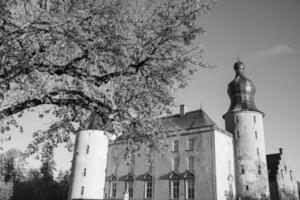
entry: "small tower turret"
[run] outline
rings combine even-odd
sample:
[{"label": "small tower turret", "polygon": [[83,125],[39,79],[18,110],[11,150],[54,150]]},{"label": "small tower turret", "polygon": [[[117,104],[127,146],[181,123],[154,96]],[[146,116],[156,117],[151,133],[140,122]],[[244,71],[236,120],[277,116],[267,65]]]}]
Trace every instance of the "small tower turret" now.
[{"label": "small tower turret", "polygon": [[234,138],[235,164],[236,188],[237,198],[244,199],[269,199],[268,169],[267,171],[265,148],[263,122],[264,113],[257,109],[254,102],[255,86],[252,81],[244,75],[245,66],[241,61],[237,61],[234,65],[234,69],[236,73],[235,79],[228,84],[228,92],[231,102],[230,107],[226,114],[224,115],[226,130],[232,133]]},{"label": "small tower turret", "polygon": [[76,137],[73,157],[72,166],[69,189],[68,194],[68,200],[73,200],[78,199],[83,200],[98,199],[102,199],[103,195],[105,179],[105,174],[106,160],[108,144],[108,139],[104,133],[101,129],[99,124],[100,120],[95,113],[92,113],[86,120],[82,130],[76,133]]}]

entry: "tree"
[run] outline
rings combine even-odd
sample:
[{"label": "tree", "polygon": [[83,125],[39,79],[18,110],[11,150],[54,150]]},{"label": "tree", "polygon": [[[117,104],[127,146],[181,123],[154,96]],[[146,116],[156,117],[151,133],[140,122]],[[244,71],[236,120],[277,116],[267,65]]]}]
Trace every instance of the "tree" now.
[{"label": "tree", "polygon": [[0,0],[0,99],[2,99],[0,111],[0,118],[3,122],[0,132],[10,131],[11,126],[22,129],[14,117],[22,117],[24,112],[37,111],[40,117],[47,115],[54,115],[56,119],[47,131],[38,131],[34,134],[32,143],[28,149],[28,153],[32,154],[40,150],[43,159],[53,155],[53,149],[59,143],[66,142],[67,146],[71,149],[70,134],[84,126],[84,120],[90,112],[98,114],[100,127],[116,136],[122,134],[128,143],[128,151],[134,150],[141,141],[155,147],[154,132],[156,140],[165,128],[157,117],[169,113],[174,103],[176,89],[185,87],[191,75],[200,67],[207,67],[202,60],[202,49],[199,37],[205,32],[197,19],[211,9],[215,0],[141,0],[137,1],[127,0],[87,0],[83,1],[65,0]]},{"label": "tree", "polygon": [[23,153],[19,150],[15,149],[11,149],[7,151],[6,151],[3,156],[3,166],[4,178],[4,182],[10,182],[15,183],[24,180],[25,176],[25,168],[26,162]]},{"label": "tree", "polygon": [[50,160],[45,160],[42,164],[40,168],[40,172],[42,176],[42,178],[45,182],[54,181],[53,176],[54,178],[55,162],[53,160],[49,159]]},{"label": "tree", "polygon": [[42,177],[41,176],[39,169],[30,168],[27,173],[27,181],[32,181],[37,180]]}]

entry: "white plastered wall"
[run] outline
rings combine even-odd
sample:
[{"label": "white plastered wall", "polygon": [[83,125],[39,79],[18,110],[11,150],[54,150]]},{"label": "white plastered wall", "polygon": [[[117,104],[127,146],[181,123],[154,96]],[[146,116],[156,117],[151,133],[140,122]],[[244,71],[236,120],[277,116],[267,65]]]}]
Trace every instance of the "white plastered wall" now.
[{"label": "white plastered wall", "polygon": [[227,199],[229,195],[235,196],[235,189],[234,168],[234,161],[233,138],[230,136],[221,132],[222,131],[215,131],[215,159],[216,177],[217,199],[220,200],[225,200]]},{"label": "white plastered wall", "polygon": [[[77,133],[74,152],[72,164],[71,181],[69,189],[68,200],[77,199],[102,199],[103,195],[105,179],[105,172],[107,152],[108,144],[108,140],[103,131],[95,130],[84,130]],[[82,194],[82,188],[84,189]]]}]

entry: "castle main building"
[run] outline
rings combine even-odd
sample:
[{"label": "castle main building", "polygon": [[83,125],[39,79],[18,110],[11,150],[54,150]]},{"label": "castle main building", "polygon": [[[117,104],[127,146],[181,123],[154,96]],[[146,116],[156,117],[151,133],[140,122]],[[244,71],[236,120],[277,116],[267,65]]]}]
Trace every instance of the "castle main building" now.
[{"label": "castle main building", "polygon": [[[254,102],[255,84],[244,75],[245,65],[240,60],[234,64],[235,78],[228,84],[228,94],[231,100],[230,108],[224,115],[226,130],[221,129],[202,109],[189,112],[186,112],[184,105],[181,105],[179,114],[166,117],[181,129],[180,133],[175,133],[166,139],[167,145],[161,148],[159,153],[151,153],[146,146],[142,146],[130,164],[125,163],[124,159],[125,145],[121,138],[108,143],[105,174],[104,196],[99,195],[103,188],[99,173],[105,173],[96,167],[104,164],[99,157],[99,144],[98,135],[103,133],[94,124],[95,118],[91,117],[91,124],[85,130],[78,133],[75,146],[69,195],[68,200],[82,199],[106,199],[117,200],[121,199],[144,200],[230,200],[271,199],[289,199],[298,200],[296,180],[293,179],[292,172],[283,171],[281,167],[285,165],[281,156],[271,156],[266,159],[263,123],[264,113],[257,109]],[[278,195],[270,195],[269,182],[273,193],[277,191]],[[287,196],[282,190],[290,192]],[[283,173],[291,173],[284,177]]]},{"label": "castle main building", "polygon": [[202,109],[186,113],[183,105],[178,115],[168,116],[172,121],[184,131],[179,134],[175,134],[167,139],[169,145],[158,154],[150,158],[146,148],[142,149],[139,157],[136,158],[131,167],[124,163],[122,155],[122,141],[110,142],[108,152],[105,191],[105,198],[122,198],[128,187],[129,197],[133,199],[184,199],[188,200],[225,199],[239,198],[244,199],[269,199],[268,173],[267,169],[264,139],[263,120],[264,114],[256,108],[254,101],[255,86],[244,74],[245,66],[239,61],[233,65],[237,76],[228,84],[228,93],[232,102],[228,111],[224,116],[226,131],[219,128],[207,115]]}]

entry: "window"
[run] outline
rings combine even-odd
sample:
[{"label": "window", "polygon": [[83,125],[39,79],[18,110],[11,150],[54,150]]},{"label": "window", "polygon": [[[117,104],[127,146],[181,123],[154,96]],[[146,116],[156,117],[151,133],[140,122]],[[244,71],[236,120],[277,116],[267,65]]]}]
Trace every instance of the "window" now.
[{"label": "window", "polygon": [[152,198],[152,181],[146,181],[145,184],[145,198]]},{"label": "window", "polygon": [[81,195],[85,194],[84,193],[84,186],[82,186],[81,189]]},{"label": "window", "polygon": [[111,186],[110,195],[111,198],[115,198],[116,196],[117,187],[117,183],[115,182],[111,182]]},{"label": "window", "polygon": [[249,190],[249,186],[247,184],[246,186],[246,190],[248,191]]},{"label": "window", "polygon": [[90,153],[89,152],[89,150],[90,146],[88,145],[87,145],[86,150],[86,154]]},{"label": "window", "polygon": [[257,148],[257,156],[259,156],[260,155],[259,148]]},{"label": "window", "polygon": [[152,160],[149,159],[146,164],[147,173],[152,173]]},{"label": "window", "polygon": [[119,149],[115,148],[113,150],[113,157],[116,158],[118,157],[118,150]]},{"label": "window", "polygon": [[186,197],[186,199],[194,199],[195,197],[195,183],[193,179],[189,179],[187,180],[186,181],[186,185],[185,183],[186,189],[186,193],[185,191]]},{"label": "window", "polygon": [[261,175],[261,167],[262,166],[258,165],[258,174]]},{"label": "window", "polygon": [[235,137],[240,138],[240,133],[241,132],[237,131],[237,136]]},{"label": "window", "polygon": [[284,169],[285,167],[285,173],[287,170],[287,168],[285,164]]},{"label": "window", "polygon": [[126,192],[128,187],[129,198],[132,198],[133,196],[133,182],[131,181],[129,181],[125,183],[125,190]]},{"label": "window", "polygon": [[253,116],[254,123],[256,124],[256,116]]},{"label": "window", "polygon": [[255,131],[255,138],[257,139],[258,138],[257,133],[257,131]]},{"label": "window", "polygon": [[187,150],[193,150],[194,144],[194,140],[192,139],[188,139],[187,142]]},{"label": "window", "polygon": [[84,176],[86,176],[86,168],[84,168],[83,175]]},{"label": "window", "polygon": [[241,174],[245,174],[245,172],[244,165],[241,165]]},{"label": "window", "polygon": [[194,167],[194,158],[191,156],[187,158],[187,170],[192,171],[193,171]]},{"label": "window", "polygon": [[239,123],[239,119],[237,115],[235,118],[236,118],[236,123],[238,124]]},{"label": "window", "polygon": [[281,176],[283,180],[284,178],[283,173],[283,169],[281,169]]},{"label": "window", "polygon": [[178,199],[179,197],[179,181],[177,180],[172,180],[171,183],[171,189],[170,187],[171,191],[171,199]]},{"label": "window", "polygon": [[174,152],[178,152],[179,148],[178,147],[178,140],[174,140],[173,142],[173,146],[172,151]]},{"label": "window", "polygon": [[116,176],[117,172],[117,166],[114,162],[112,169],[114,175],[115,174]]},{"label": "window", "polygon": [[292,182],[293,180],[293,178],[292,171],[290,171],[290,178]]},{"label": "window", "polygon": [[173,158],[172,163],[172,170],[174,171],[178,171],[179,169],[179,158],[177,157],[175,158]]}]

